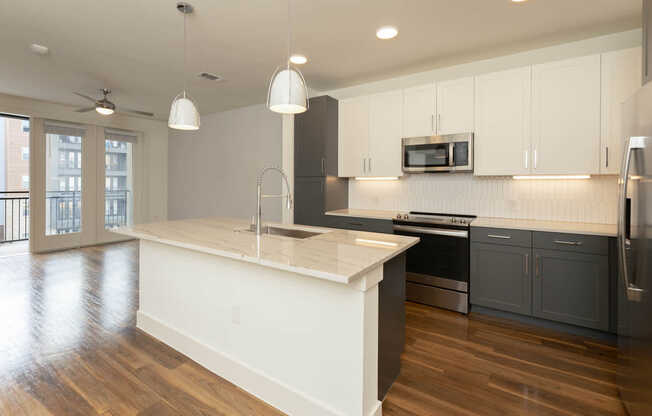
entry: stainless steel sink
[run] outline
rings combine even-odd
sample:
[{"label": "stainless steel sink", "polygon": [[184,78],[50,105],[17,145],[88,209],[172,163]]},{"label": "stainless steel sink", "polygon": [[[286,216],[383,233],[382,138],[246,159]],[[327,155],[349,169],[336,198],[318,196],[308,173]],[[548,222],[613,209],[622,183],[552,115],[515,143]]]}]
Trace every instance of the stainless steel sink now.
[{"label": "stainless steel sink", "polygon": [[[261,229],[261,234],[278,235],[298,239],[304,239],[308,238],[322,234],[321,232],[313,232],[304,230],[283,228],[279,227],[269,226],[262,226]],[[255,232],[255,225],[251,225],[249,229],[242,230],[248,232]]]}]

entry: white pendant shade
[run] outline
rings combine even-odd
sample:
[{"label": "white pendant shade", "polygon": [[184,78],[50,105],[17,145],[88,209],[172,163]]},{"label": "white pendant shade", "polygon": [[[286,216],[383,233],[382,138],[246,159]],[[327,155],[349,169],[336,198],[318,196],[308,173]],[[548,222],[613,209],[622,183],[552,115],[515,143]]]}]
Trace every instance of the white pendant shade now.
[{"label": "white pendant shade", "polygon": [[183,92],[175,97],[171,107],[168,123],[168,126],[173,129],[184,130],[198,130],[200,126],[200,115],[192,99]]},{"label": "white pendant shade", "polygon": [[307,87],[304,79],[300,71],[290,66],[278,67],[271,80],[268,93],[267,106],[273,112],[284,114],[297,114],[307,111],[308,107],[308,100]]}]

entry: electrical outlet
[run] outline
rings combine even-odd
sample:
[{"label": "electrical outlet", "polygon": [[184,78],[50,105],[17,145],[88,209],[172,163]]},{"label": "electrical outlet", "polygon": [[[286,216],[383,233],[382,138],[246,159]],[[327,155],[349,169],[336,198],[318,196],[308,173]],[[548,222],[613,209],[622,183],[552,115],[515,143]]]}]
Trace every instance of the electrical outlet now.
[{"label": "electrical outlet", "polygon": [[236,325],[239,325],[240,323],[240,307],[238,306],[233,306],[232,309],[232,323]]}]

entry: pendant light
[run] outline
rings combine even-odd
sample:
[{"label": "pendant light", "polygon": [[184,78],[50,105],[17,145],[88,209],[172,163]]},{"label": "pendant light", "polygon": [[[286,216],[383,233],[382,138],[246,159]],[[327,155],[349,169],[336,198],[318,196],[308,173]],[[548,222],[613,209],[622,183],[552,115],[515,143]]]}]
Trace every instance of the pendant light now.
[{"label": "pendant light", "polygon": [[288,0],[288,51],[286,63],[278,67],[275,71],[270,81],[267,100],[267,106],[271,111],[283,114],[297,114],[307,111],[309,105],[308,100],[307,86],[304,78],[299,69],[291,65],[291,17],[290,4],[291,0]]},{"label": "pendant light", "polygon": [[191,5],[180,1],[176,6],[178,11],[183,13],[184,25],[184,40],[183,67],[184,87],[183,92],[177,95],[174,99],[171,108],[168,122],[168,126],[173,129],[184,130],[198,130],[200,125],[200,116],[196,106],[193,100],[186,92],[186,19],[187,15],[192,13],[193,9]]}]

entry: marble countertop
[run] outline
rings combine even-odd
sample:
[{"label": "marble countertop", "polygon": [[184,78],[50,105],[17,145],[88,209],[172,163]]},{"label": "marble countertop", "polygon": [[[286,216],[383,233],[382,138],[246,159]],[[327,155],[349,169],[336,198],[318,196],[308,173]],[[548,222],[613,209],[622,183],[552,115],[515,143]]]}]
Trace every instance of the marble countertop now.
[{"label": "marble countertop", "polygon": [[[479,227],[518,229],[534,231],[570,233],[588,235],[593,235],[613,237],[617,236],[617,224],[604,224],[573,222],[536,220],[524,219],[479,217],[472,222],[472,226]],[[368,209],[342,209],[326,212],[326,215],[330,215],[387,220],[393,219],[397,213],[407,213],[407,211],[374,210]]]},{"label": "marble countertop", "polygon": [[245,231],[249,226],[249,221],[237,219],[216,217],[208,218],[158,222],[119,228],[115,232],[132,237],[156,242],[243,261],[341,283],[348,284],[416,244],[420,240],[411,237],[335,229],[268,223],[264,224],[286,228],[320,232],[321,234],[305,239],[298,239],[275,235],[262,235],[259,239],[254,233]]},{"label": "marble countertop", "polygon": [[472,227],[481,227],[498,228],[515,229],[548,232],[554,232],[575,234],[592,235],[613,237],[617,236],[617,224],[605,224],[585,223],[537,220],[500,218],[477,217],[471,224]]},{"label": "marble countertop", "polygon": [[384,220],[390,220],[394,218],[399,212],[402,214],[408,211],[399,211],[375,210],[367,209],[338,209],[340,210],[329,211],[325,213],[326,215],[351,217],[364,218],[379,219]]}]

